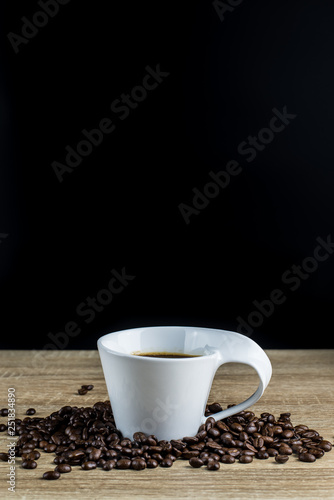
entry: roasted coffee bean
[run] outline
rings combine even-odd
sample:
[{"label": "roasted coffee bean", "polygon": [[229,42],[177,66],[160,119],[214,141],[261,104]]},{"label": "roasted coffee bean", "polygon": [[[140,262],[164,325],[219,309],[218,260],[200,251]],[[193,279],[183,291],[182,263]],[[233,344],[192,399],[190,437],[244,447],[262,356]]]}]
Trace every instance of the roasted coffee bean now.
[{"label": "roasted coffee bean", "polygon": [[0,410],[0,416],[8,416],[8,409],[6,408],[4,408]]},{"label": "roasted coffee bean", "polygon": [[198,457],[200,453],[200,451],[198,450],[193,450],[189,451],[183,451],[182,454],[182,458],[190,460],[188,459],[190,459],[194,457]]},{"label": "roasted coffee bean", "polygon": [[232,431],[236,432],[238,434],[244,430],[242,425],[236,422],[234,423],[233,423],[229,426],[231,430]]},{"label": "roasted coffee bean", "polygon": [[95,461],[87,460],[89,461],[85,461],[81,464],[81,468],[84,470],[91,470],[96,468],[97,466],[97,465]]},{"label": "roasted coffee bean", "polygon": [[280,464],[286,463],[289,459],[289,456],[287,455],[276,455],[275,457],[275,461]]},{"label": "roasted coffee bean", "polygon": [[240,450],[236,448],[231,448],[226,452],[230,455],[234,457],[238,457],[241,453],[241,450]]},{"label": "roasted coffee bean", "polygon": [[243,431],[239,433],[239,440],[243,441],[244,442],[248,440],[249,438],[248,434],[245,432]]},{"label": "roasted coffee bean", "polygon": [[221,456],[222,456],[227,453],[226,452],[223,448],[217,448],[213,450],[213,453],[218,455]]},{"label": "roasted coffee bean", "polygon": [[223,432],[221,436],[221,440],[224,444],[225,442],[229,443],[233,438],[233,434],[232,436],[231,432]]},{"label": "roasted coffee bean", "polygon": [[30,408],[26,410],[26,415],[34,415],[36,412],[37,411],[33,408]]},{"label": "roasted coffee bean", "polygon": [[215,439],[216,438],[220,437],[220,431],[216,428],[212,428],[208,430],[208,435]]},{"label": "roasted coffee bean", "polygon": [[133,469],[138,471],[146,468],[146,462],[144,459],[140,458],[136,458],[132,459],[132,464],[131,464]]},{"label": "roasted coffee bean", "polygon": [[225,422],[221,421],[217,421],[216,423],[216,427],[222,432],[229,432],[229,428],[227,424]]},{"label": "roasted coffee bean", "polygon": [[220,466],[220,463],[214,460],[210,460],[207,464],[207,469],[212,471],[216,471],[219,470]]},{"label": "roasted coffee bean", "polygon": [[264,441],[262,437],[257,437],[253,439],[253,446],[258,449],[262,448],[264,445]]},{"label": "roasted coffee bean", "polygon": [[21,464],[22,468],[29,469],[35,469],[37,466],[37,462],[33,460],[25,459],[24,459]]},{"label": "roasted coffee bean", "polygon": [[90,384],[88,385],[82,385],[81,388],[82,389],[89,391],[93,389],[94,387],[94,385]]},{"label": "roasted coffee bean", "polygon": [[239,458],[239,462],[242,463],[251,463],[253,461],[253,457],[252,456],[243,454]]},{"label": "roasted coffee bean", "polygon": [[9,457],[8,453],[3,452],[1,453],[0,454],[0,459],[1,461],[5,461],[7,462]]},{"label": "roasted coffee bean", "polygon": [[78,393],[79,395],[83,395],[87,394],[88,390],[87,392],[87,389],[86,389],[80,388],[82,389],[78,389]]},{"label": "roasted coffee bean", "polygon": [[182,452],[179,450],[175,448],[172,448],[172,453],[176,458],[180,458],[182,456]]},{"label": "roasted coffee bean", "polygon": [[299,439],[293,439],[295,440],[291,440],[290,443],[290,444],[293,449],[293,446],[301,445],[303,444],[301,440]]},{"label": "roasted coffee bean", "polygon": [[249,434],[255,434],[253,433],[257,432],[257,428],[254,423],[250,423],[250,424],[246,426],[245,431],[246,432]]},{"label": "roasted coffee bean", "polygon": [[131,448],[132,444],[131,445],[131,440],[129,439],[124,439],[120,441],[119,445],[124,448]]},{"label": "roasted coffee bean", "polygon": [[197,441],[202,441],[207,436],[207,432],[205,430],[201,430],[203,431],[198,432],[196,436],[196,438],[199,440]]},{"label": "roasted coffee bean", "polygon": [[328,452],[332,450],[332,445],[329,441],[323,440],[318,444],[318,447],[322,449],[326,452]]},{"label": "roasted coffee bean", "polygon": [[193,445],[199,442],[199,441],[198,437],[194,436],[196,437],[185,437],[181,440],[186,443],[188,444],[186,445]]},{"label": "roasted coffee bean", "polygon": [[161,453],[162,451],[162,447],[158,446],[150,446],[148,451],[153,454],[154,453]]},{"label": "roasted coffee bean", "polygon": [[267,435],[263,435],[262,438],[264,442],[264,446],[269,446],[274,442],[274,438]]},{"label": "roasted coffee bean", "polygon": [[189,462],[190,466],[194,468],[199,468],[204,465],[204,462],[198,457],[194,457],[189,460]]},{"label": "roasted coffee bean", "polygon": [[302,437],[305,438],[311,438],[311,439],[317,436],[318,435],[320,435],[317,432],[312,429],[309,429],[309,430],[302,433]]},{"label": "roasted coffee bean", "polygon": [[173,448],[170,442],[163,440],[165,441],[159,441],[158,445],[162,447],[162,452],[165,453],[171,453],[173,449]]},{"label": "roasted coffee bean", "polygon": [[43,448],[46,453],[51,453],[55,451],[57,447],[56,445],[52,443],[49,443]]},{"label": "roasted coffee bean", "polygon": [[255,454],[258,450],[256,448],[249,443],[247,442],[245,442],[244,447],[244,449],[247,449],[254,452]]},{"label": "roasted coffee bean", "polygon": [[116,460],[109,460],[105,462],[102,466],[103,470],[111,470],[115,468],[117,463]]},{"label": "roasted coffee bean", "polygon": [[[212,451],[216,449],[218,449],[222,447],[220,444],[215,441],[207,441],[207,442],[202,444],[205,446],[202,446],[199,448],[196,448],[201,450],[201,451],[205,448],[210,450]],[[198,447],[198,445],[194,445],[196,446]],[[192,448],[194,448],[193,446]]]},{"label": "roasted coffee bean", "polygon": [[223,410],[220,404],[216,402],[215,403],[209,404],[207,407],[207,408],[211,413],[215,413],[219,412]]},{"label": "roasted coffee bean", "polygon": [[223,463],[227,464],[231,464],[235,463],[235,457],[231,455],[223,455],[222,457],[221,455],[220,461]]},{"label": "roasted coffee bean", "polygon": [[317,448],[309,448],[307,452],[313,455],[318,459],[324,456],[325,453],[323,449]]},{"label": "roasted coffee bean", "polygon": [[97,461],[101,457],[101,453],[102,453],[101,449],[93,448],[94,449],[90,452],[88,457],[90,461]]},{"label": "roasted coffee bean", "polygon": [[312,454],[307,452],[304,452],[299,454],[299,460],[305,462],[312,462],[316,461],[316,457]]},{"label": "roasted coffee bean", "polygon": [[241,455],[255,456],[256,454],[256,453],[250,450],[242,450],[241,453]]},{"label": "roasted coffee bean", "polygon": [[5,432],[3,431],[7,430],[7,426],[4,424],[0,424],[0,432]]},{"label": "roasted coffee bean", "polygon": [[294,436],[294,432],[292,430],[286,429],[288,430],[284,430],[281,435],[281,438],[290,439]]},{"label": "roasted coffee bean", "polygon": [[145,441],[146,439],[146,435],[142,432],[137,432],[133,434],[133,439],[138,442],[140,443]]},{"label": "roasted coffee bean", "polygon": [[60,464],[55,468],[55,472],[56,471],[60,473],[67,473],[71,472],[72,469],[70,465],[68,464]]},{"label": "roasted coffee bean", "polygon": [[129,469],[131,466],[131,460],[127,458],[122,458],[117,461],[117,468],[120,469]]},{"label": "roasted coffee bean", "polygon": [[[131,456],[133,457],[137,457],[138,455],[138,457],[143,455],[143,450],[139,448],[132,448],[132,451]],[[172,450],[172,447],[171,448]]]},{"label": "roasted coffee bean", "polygon": [[155,468],[159,466],[157,465],[159,465],[157,461],[153,459],[148,459],[146,463],[147,464],[147,468]]},{"label": "roasted coffee bean", "polygon": [[278,450],[280,455],[291,455],[293,452],[292,448],[285,443],[282,443],[279,448]]},{"label": "roasted coffee bean", "polygon": [[[262,434],[259,432],[261,429],[260,427],[257,432],[254,433],[251,440],[253,441],[254,439],[258,438],[262,438]],[[260,422],[258,422],[258,427],[260,424]]]},{"label": "roasted coffee bean", "polygon": [[180,440],[171,440],[171,445],[175,448],[180,450],[181,451],[188,446],[187,445],[187,444]]},{"label": "roasted coffee bean", "polygon": [[160,462],[160,466],[163,467],[171,467],[173,465],[173,461],[170,459],[166,458],[164,459]]},{"label": "roasted coffee bean", "polygon": [[202,441],[198,443],[193,445],[189,445],[189,448],[193,450],[197,450],[202,451],[205,447],[210,445],[210,443],[216,443],[217,445],[216,441],[207,441],[207,443],[206,443],[203,441]]},{"label": "roasted coffee bean", "polygon": [[273,448],[268,448],[267,451],[269,455],[269,456],[273,457],[278,455],[279,453],[277,449]]},{"label": "roasted coffee bean", "polygon": [[153,436],[148,436],[145,441],[145,444],[151,447],[156,447],[157,443],[157,442],[154,438]]},{"label": "roasted coffee bean", "polygon": [[309,449],[311,448],[318,447],[318,442],[312,441],[310,442],[304,443],[305,448]]},{"label": "roasted coffee bean", "polygon": [[60,478],[60,473],[58,471],[54,470],[55,471],[48,471],[44,473],[42,477],[47,480],[55,480]]},{"label": "roasted coffee bean", "polygon": [[283,428],[279,425],[274,425],[272,429],[274,436],[280,436],[283,432]]},{"label": "roasted coffee bean", "polygon": [[81,459],[86,456],[86,454],[84,450],[80,449],[75,449],[77,450],[73,450],[65,452],[65,457],[71,460],[76,459]]},{"label": "roasted coffee bean", "polygon": [[31,460],[38,460],[40,457],[40,453],[36,450],[35,450],[28,453],[22,454],[22,458],[24,459]]},{"label": "roasted coffee bean", "polygon": [[213,417],[209,417],[209,419],[208,417],[205,423],[205,428],[207,431],[214,426],[216,422],[214,418]]},{"label": "roasted coffee bean", "polygon": [[35,447],[35,443],[31,443],[27,442],[23,444],[22,452],[27,452],[27,450],[32,451]]},{"label": "roasted coffee bean", "polygon": [[257,453],[257,458],[262,459],[268,459],[269,457],[269,455],[267,451],[263,450],[259,450]]}]

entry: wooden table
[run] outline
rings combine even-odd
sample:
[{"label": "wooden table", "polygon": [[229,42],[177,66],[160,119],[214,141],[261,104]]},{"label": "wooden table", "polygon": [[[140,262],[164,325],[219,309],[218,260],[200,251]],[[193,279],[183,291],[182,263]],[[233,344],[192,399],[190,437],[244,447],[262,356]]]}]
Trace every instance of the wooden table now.
[{"label": "wooden table", "polygon": [[[266,460],[255,460],[250,464],[222,464],[219,471],[211,472],[204,468],[192,469],[187,462],[179,460],[169,469],[160,468],[142,471],[124,470],[104,471],[100,469],[85,471],[76,468],[56,481],[47,481],[40,479],[44,471],[54,469],[53,454],[42,454],[35,471],[20,468],[21,459],[17,459],[16,474],[16,490],[14,494],[7,490],[8,462],[0,462],[0,498],[35,499],[103,499],[107,498],[136,499],[192,498],[197,499],[288,499],[334,499],[334,450],[314,463],[302,463],[294,456],[284,465],[276,464],[273,458]],[[91,406],[97,401],[105,401],[108,396],[97,351],[0,351],[0,408],[7,407],[8,388],[15,388],[16,402],[16,417],[24,418],[26,409],[33,406],[37,411],[36,416],[45,416],[65,405]],[[258,415],[266,410],[277,416],[283,412],[291,412],[291,419],[294,425],[302,423],[319,431],[323,438],[334,442],[334,350],[267,350],[273,366],[273,374],[271,382],[262,398],[252,409]],[[208,402],[218,401],[223,405],[239,402],[247,397],[257,387],[257,374],[246,365],[228,364],[218,369]],[[82,397],[76,393],[81,384],[94,384],[94,389]],[[5,451],[10,438],[4,431],[0,436],[0,451]],[[6,423],[6,417],[0,417],[0,423]]]}]

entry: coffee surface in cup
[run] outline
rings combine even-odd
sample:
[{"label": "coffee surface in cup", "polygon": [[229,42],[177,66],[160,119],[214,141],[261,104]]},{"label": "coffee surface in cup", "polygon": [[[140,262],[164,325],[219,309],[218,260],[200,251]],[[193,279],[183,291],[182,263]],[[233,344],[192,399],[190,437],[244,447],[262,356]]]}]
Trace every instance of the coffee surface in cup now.
[{"label": "coffee surface in cup", "polygon": [[143,353],[134,353],[134,355],[139,356],[149,357],[158,358],[189,358],[198,357],[201,355],[193,355],[184,353],[170,352],[147,352]]}]

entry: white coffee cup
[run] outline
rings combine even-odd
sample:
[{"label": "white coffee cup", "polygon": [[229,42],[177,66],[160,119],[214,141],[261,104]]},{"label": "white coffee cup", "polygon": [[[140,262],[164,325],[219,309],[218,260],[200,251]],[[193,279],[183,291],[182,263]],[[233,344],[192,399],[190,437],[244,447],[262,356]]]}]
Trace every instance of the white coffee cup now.
[{"label": "white coffee cup", "polygon": [[[165,326],[161,327],[148,327],[125,330],[110,333],[98,339],[98,347],[110,400],[117,428],[122,432],[123,436],[132,439],[135,432],[140,431],[148,435],[153,434],[160,440],[178,439],[196,434],[200,425],[205,422],[204,411],[216,371],[223,363],[234,362],[243,363],[251,366],[257,371],[260,381],[259,386],[252,396],[241,403],[213,415],[214,420],[220,420],[244,410],[254,404],[262,395],[270,380],[272,371],[270,360],[262,349],[251,339],[235,332],[208,328]],[[198,356],[186,358],[161,358],[147,357],[133,354],[154,352],[184,353]]]}]

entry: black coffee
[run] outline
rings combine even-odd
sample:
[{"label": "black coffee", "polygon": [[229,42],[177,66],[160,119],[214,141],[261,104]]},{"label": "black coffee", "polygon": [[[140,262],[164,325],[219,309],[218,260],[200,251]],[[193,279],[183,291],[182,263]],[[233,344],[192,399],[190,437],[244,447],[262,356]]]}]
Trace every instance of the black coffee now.
[{"label": "black coffee", "polygon": [[201,355],[194,355],[182,353],[164,352],[150,352],[146,353],[137,353],[134,355],[138,356],[141,356],[157,358],[189,358],[198,357]]}]

